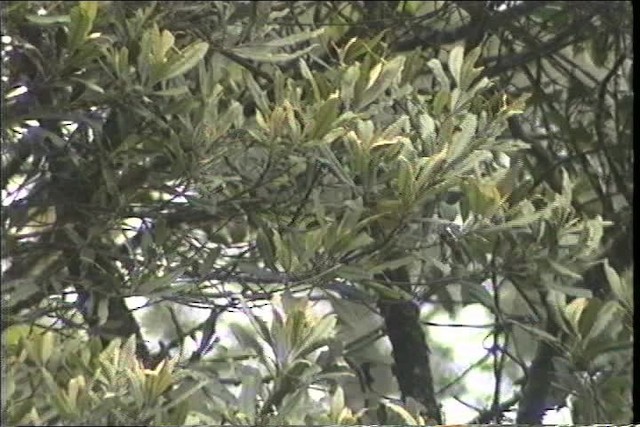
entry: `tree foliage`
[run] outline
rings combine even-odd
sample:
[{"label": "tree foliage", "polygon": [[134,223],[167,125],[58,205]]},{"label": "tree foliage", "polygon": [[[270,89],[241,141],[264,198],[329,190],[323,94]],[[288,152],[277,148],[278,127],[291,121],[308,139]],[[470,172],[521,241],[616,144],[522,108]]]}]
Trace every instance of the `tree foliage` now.
[{"label": "tree foliage", "polygon": [[[216,424],[443,423],[440,401],[451,394],[442,352],[425,323],[432,309],[452,314],[478,303],[493,319],[486,359],[492,359],[492,398],[479,413],[476,422],[508,422],[505,412],[517,406],[516,422],[539,424],[546,410],[570,402],[574,423],[629,423],[632,326],[631,175],[632,62],[630,3],[622,2],[446,2],[7,2],[3,5],[2,142],[3,353],[6,361],[2,412],[10,424],[91,423],[109,425]],[[391,348],[391,397],[373,390],[369,359],[387,337]],[[227,326],[237,345],[216,341],[217,321],[235,311],[247,321]],[[144,296],[148,314],[140,316],[127,300]],[[521,391],[508,400],[504,396],[505,381],[518,383]],[[209,310],[202,323],[187,319],[194,309]],[[159,350],[150,344],[149,329],[162,338]],[[328,302],[329,312],[318,314],[316,300]],[[365,400],[359,406],[350,401],[354,389]],[[269,321],[255,311],[270,308]]]}]

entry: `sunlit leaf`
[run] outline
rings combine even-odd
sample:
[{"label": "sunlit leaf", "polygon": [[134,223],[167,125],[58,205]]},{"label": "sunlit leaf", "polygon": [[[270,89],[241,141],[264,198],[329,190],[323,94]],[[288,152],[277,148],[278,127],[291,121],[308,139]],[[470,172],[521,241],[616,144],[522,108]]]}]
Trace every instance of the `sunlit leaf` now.
[{"label": "sunlit leaf", "polygon": [[457,85],[460,86],[461,82],[461,72],[463,64],[464,56],[464,46],[460,45],[457,45],[449,52],[448,65],[451,72]]}]

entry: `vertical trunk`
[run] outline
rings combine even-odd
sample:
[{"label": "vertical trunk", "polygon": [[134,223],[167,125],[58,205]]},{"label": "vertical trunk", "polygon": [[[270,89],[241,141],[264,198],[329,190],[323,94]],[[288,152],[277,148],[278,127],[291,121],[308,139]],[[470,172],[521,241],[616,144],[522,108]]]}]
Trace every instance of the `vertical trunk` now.
[{"label": "vertical trunk", "polygon": [[[430,367],[430,356],[428,347],[419,318],[419,307],[415,302],[384,299],[379,299],[378,306],[384,319],[387,333],[391,342],[394,361],[394,373],[399,385],[403,400],[410,396],[425,406],[426,411],[423,415],[442,425],[442,419],[439,406],[436,399],[432,375]],[[410,278],[405,267],[387,272],[383,275],[390,281],[408,283]]]}]

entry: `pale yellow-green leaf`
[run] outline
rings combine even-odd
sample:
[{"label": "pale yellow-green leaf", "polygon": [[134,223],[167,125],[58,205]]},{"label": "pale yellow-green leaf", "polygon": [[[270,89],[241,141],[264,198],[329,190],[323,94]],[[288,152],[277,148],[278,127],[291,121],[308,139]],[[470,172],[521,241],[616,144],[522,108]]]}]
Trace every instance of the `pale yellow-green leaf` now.
[{"label": "pale yellow-green leaf", "polygon": [[376,81],[380,75],[382,71],[383,65],[380,61],[370,70],[368,82],[365,87],[365,90],[369,89]]},{"label": "pale yellow-green leaf", "polygon": [[298,350],[296,353],[296,357],[307,357],[308,354],[322,346],[327,345],[329,339],[334,338],[336,331],[336,326],[337,320],[335,315],[327,315],[314,325],[310,325],[302,345],[298,346]]},{"label": "pale yellow-green leaf", "polygon": [[314,116],[315,125],[310,132],[310,137],[313,139],[321,139],[331,129],[334,122],[338,116],[339,112],[338,108],[340,104],[340,100],[338,94],[334,93],[325,101]]},{"label": "pale yellow-green leaf", "polygon": [[570,334],[573,332],[569,328],[570,326],[564,314],[567,305],[566,302],[566,295],[558,291],[550,290],[547,294],[546,299],[549,309],[549,313],[556,322],[566,334]]},{"label": "pale yellow-green leaf", "polygon": [[581,275],[573,271],[569,268],[549,258],[547,261],[553,270],[559,274],[565,276],[570,277],[579,281],[582,277]]},{"label": "pale yellow-green leaf", "polygon": [[253,350],[256,354],[262,358],[264,357],[264,350],[262,344],[258,340],[255,333],[249,330],[243,325],[235,323],[230,323],[229,327],[232,333],[241,345],[246,348]]},{"label": "pale yellow-green leaf", "polygon": [[402,406],[395,404],[391,402],[384,402],[384,405],[400,418],[401,424],[406,425],[418,425],[417,420],[406,410]]},{"label": "pale yellow-green leaf", "polygon": [[305,60],[302,57],[299,61],[299,65],[302,76],[310,82],[313,91],[315,102],[321,102],[322,98],[318,85],[314,77]]},{"label": "pale yellow-green leaf", "polygon": [[441,91],[450,92],[450,84],[449,80],[446,75],[440,61],[436,59],[430,59],[427,64],[430,67],[441,86]]},{"label": "pale yellow-green leaf", "polygon": [[288,46],[298,43],[310,40],[316,38],[322,34],[325,30],[324,27],[316,30],[300,32],[294,33],[288,36],[278,38],[268,41],[261,41],[254,44],[254,46],[263,49],[269,49]]},{"label": "pale yellow-green leaf", "polygon": [[163,30],[159,35],[155,49],[155,58],[156,62],[163,62],[165,59],[170,49],[174,46],[175,40],[174,36],[167,30]]},{"label": "pale yellow-green leaf", "polygon": [[70,18],[69,31],[67,37],[67,45],[70,51],[75,51],[84,43],[92,28],[97,12],[98,2],[94,1],[81,1],[78,5],[73,8],[70,13]]},{"label": "pale yellow-green leaf", "polygon": [[578,298],[568,303],[564,308],[564,315],[568,322],[571,326],[574,334],[580,336],[580,319],[583,312],[589,303],[588,299],[584,298]]},{"label": "pale yellow-green leaf", "polygon": [[369,85],[363,92],[357,105],[356,110],[360,110],[372,103],[382,95],[384,91],[388,89],[392,85],[394,81],[398,79],[404,66],[405,61],[405,57],[399,56],[383,65],[380,73],[372,84]]},{"label": "pale yellow-green leaf", "polygon": [[[167,65],[162,75],[158,77],[157,81],[167,80],[184,74],[197,65],[200,60],[204,57],[209,48],[209,44],[205,42],[196,42],[186,47],[182,52],[181,52],[167,62]],[[156,82],[151,83],[155,84]]]},{"label": "pale yellow-green leaf", "polygon": [[350,106],[352,101],[356,95],[355,92],[355,87],[356,83],[360,77],[360,68],[356,65],[352,65],[344,72],[340,81],[340,93],[341,99],[347,107]]},{"label": "pale yellow-green leaf", "polygon": [[457,45],[450,51],[448,61],[449,70],[450,70],[457,85],[460,86],[461,80],[461,73],[464,57],[464,47],[461,45]]},{"label": "pale yellow-green leaf", "polygon": [[419,127],[420,137],[423,143],[423,152],[431,155],[436,139],[436,131],[435,122],[431,116],[425,112],[418,116]]},{"label": "pale yellow-green leaf", "polygon": [[450,91],[445,89],[441,89],[443,90],[439,90],[435,96],[432,107],[433,113],[436,117],[442,114],[445,106],[449,103],[450,95]]},{"label": "pale yellow-green leaf", "polygon": [[[459,87],[464,91],[468,89],[470,84],[479,76],[482,71],[483,67],[475,67],[475,63],[476,63],[482,51],[482,47],[478,46],[467,53],[460,73]],[[475,91],[471,91],[469,92],[475,93]]]},{"label": "pale yellow-green leaf", "polygon": [[379,140],[388,140],[400,136],[402,132],[406,130],[409,125],[409,117],[406,115],[401,115],[379,135]]},{"label": "pale yellow-green leaf", "polygon": [[317,47],[316,43],[303,49],[290,53],[274,53],[259,47],[240,47],[229,50],[239,56],[248,59],[260,62],[265,62],[270,63],[291,61],[307,54]]},{"label": "pale yellow-green leaf", "polygon": [[630,288],[622,281],[620,277],[617,273],[610,265],[608,259],[605,259],[603,263],[603,267],[605,271],[605,275],[613,293],[621,301],[626,302],[630,301],[631,293],[624,288]]},{"label": "pale yellow-green leaf", "polygon": [[466,114],[463,120],[460,124],[460,131],[453,134],[452,140],[447,157],[450,160],[455,159],[467,150],[476,132],[477,126],[477,117],[473,114]]},{"label": "pale yellow-green leaf", "polygon": [[415,199],[415,179],[413,167],[410,162],[406,158],[402,156],[398,158],[399,164],[399,169],[397,181],[398,189],[401,199],[406,206],[411,205]]},{"label": "pale yellow-green leaf", "polygon": [[590,329],[586,334],[584,338],[585,342],[589,343],[589,342],[598,340],[603,334],[610,333],[612,329],[610,324],[613,322],[621,323],[620,307],[616,301],[607,301],[600,307],[596,318]]},{"label": "pale yellow-green leaf", "polygon": [[345,399],[344,392],[343,388],[338,384],[330,400],[330,416],[332,420],[337,420],[341,413],[345,408]]}]

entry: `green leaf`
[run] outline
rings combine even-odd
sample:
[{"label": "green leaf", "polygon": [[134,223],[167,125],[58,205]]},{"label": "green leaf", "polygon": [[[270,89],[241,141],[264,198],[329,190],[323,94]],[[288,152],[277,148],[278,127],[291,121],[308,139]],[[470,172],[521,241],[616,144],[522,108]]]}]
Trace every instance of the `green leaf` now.
[{"label": "green leaf", "polygon": [[[466,91],[471,83],[479,76],[482,71],[483,67],[474,67],[480,55],[482,50],[482,46],[478,46],[470,51],[465,58],[464,63],[462,67],[460,75],[460,79],[458,83],[461,90]],[[476,90],[469,91],[471,95],[475,94],[477,87]],[[485,81],[489,79],[484,78]]]},{"label": "green leaf", "polygon": [[621,301],[626,302],[629,300],[629,296],[626,291],[622,281],[620,277],[614,269],[610,266],[608,258],[603,261],[603,266],[607,280],[613,292],[617,298]]},{"label": "green leaf", "polygon": [[[593,297],[593,293],[588,289],[578,287],[559,284],[554,281],[547,282],[547,286],[549,289],[553,289],[567,295],[572,296],[579,298],[589,298]],[[572,277],[576,278],[575,276],[571,276]]]},{"label": "green leaf", "polygon": [[464,47],[461,45],[457,45],[450,51],[448,61],[449,68],[458,87],[460,87],[461,83],[461,73],[464,57]]},{"label": "green leaf", "polygon": [[541,329],[533,327],[523,323],[515,322],[518,326],[533,335],[557,347],[561,347],[561,343],[558,338]]},{"label": "green leaf", "polygon": [[440,61],[436,59],[431,59],[427,64],[431,69],[435,75],[436,78],[441,85],[440,92],[444,92],[449,93],[451,89],[449,80],[446,75]]},{"label": "green leaf", "polygon": [[15,305],[32,297],[42,292],[41,288],[35,280],[28,278],[18,278],[3,282],[2,286],[3,294],[3,303],[7,308],[11,308]]},{"label": "green leaf", "polygon": [[261,257],[265,262],[265,266],[274,271],[277,271],[275,253],[275,249],[271,241],[267,235],[263,227],[262,226],[258,229],[256,239],[256,243],[259,253]]},{"label": "green leaf", "polygon": [[450,91],[445,89],[441,89],[443,90],[439,90],[435,96],[433,103],[432,108],[433,113],[436,117],[442,114],[444,107],[449,103],[450,99]]},{"label": "green leaf", "polygon": [[161,276],[157,276],[151,272],[151,277],[141,282],[135,290],[139,295],[149,295],[153,294],[157,296],[162,293],[168,291],[171,286],[184,272],[186,268],[181,268],[175,271],[167,273]]},{"label": "green leaf", "polygon": [[253,350],[261,359],[265,359],[264,349],[262,344],[258,340],[255,333],[247,329],[246,326],[236,323],[230,323],[229,328],[240,344],[245,348],[249,348]]},{"label": "green leaf", "polygon": [[566,302],[566,295],[558,291],[550,290],[547,294],[546,300],[548,304],[550,315],[566,334],[570,335],[573,333],[569,328],[566,317],[563,314],[567,305]]},{"label": "green leaf", "polygon": [[29,22],[40,25],[67,24],[71,22],[71,15],[27,15],[26,18]]},{"label": "green leaf", "polygon": [[386,401],[383,404],[395,414],[400,417],[401,424],[406,425],[419,425],[418,421],[405,409],[402,406]]},{"label": "green leaf", "polygon": [[245,316],[250,322],[252,326],[263,340],[273,347],[274,343],[274,338],[271,333],[267,326],[266,322],[259,317],[253,314],[253,313],[243,300],[241,306],[242,311]]},{"label": "green leaf", "polygon": [[241,57],[260,62],[274,63],[277,62],[286,62],[302,57],[317,47],[316,43],[306,48],[290,53],[273,53],[259,47],[240,47],[229,50],[233,53]]},{"label": "green leaf", "polygon": [[310,134],[311,139],[320,139],[327,134],[327,132],[331,129],[334,122],[338,116],[339,112],[340,99],[337,93],[334,93],[325,101],[314,116],[315,124]]},{"label": "green leaf", "polygon": [[448,159],[454,160],[468,149],[472,139],[475,135],[477,127],[477,116],[473,114],[466,114],[460,125],[461,130],[453,134],[452,142],[448,154]]},{"label": "green leaf", "polygon": [[303,77],[309,81],[312,87],[314,98],[316,102],[321,102],[322,98],[318,85],[313,75],[306,62],[301,58],[299,61],[300,70]]},{"label": "green leaf", "polygon": [[105,93],[104,89],[95,83],[91,81],[85,79],[81,79],[76,77],[71,77],[70,80],[73,80],[78,82],[86,86],[87,88],[92,90],[98,93],[103,94]]},{"label": "green leaf", "polygon": [[273,230],[273,241],[277,260],[281,264],[285,271],[290,271],[293,263],[292,254],[289,247],[283,240],[279,233],[275,230]]},{"label": "green leaf", "polygon": [[418,118],[420,137],[423,142],[423,151],[428,154],[432,154],[434,146],[436,139],[436,129],[435,122],[429,114],[425,112],[419,115]]},{"label": "green leaf", "polygon": [[154,48],[155,53],[154,58],[156,62],[163,62],[166,58],[168,52],[174,45],[175,39],[171,32],[165,30],[161,33],[156,33],[158,34],[156,42]]},{"label": "green leaf", "polygon": [[98,300],[96,312],[95,314],[97,318],[97,326],[105,325],[108,320],[109,316],[109,300],[106,298],[101,298]]},{"label": "green leaf", "polygon": [[311,39],[316,38],[322,34],[326,30],[322,28],[312,31],[302,32],[291,34],[291,35],[265,42],[263,41],[252,45],[258,48],[263,49],[267,48],[268,49],[272,48],[289,46],[295,44],[306,41]]},{"label": "green leaf", "polygon": [[600,308],[594,323],[585,335],[584,339],[587,343],[598,340],[598,338],[606,332],[609,339],[611,331],[610,327],[613,322],[620,323],[620,306],[614,301],[606,301]]},{"label": "green leaf", "polygon": [[328,340],[334,337],[335,333],[337,320],[335,315],[328,315],[324,317],[310,329],[304,341],[294,353],[296,358],[303,358],[322,346],[327,345]]},{"label": "green leaf", "polygon": [[580,274],[576,273],[567,267],[549,258],[546,260],[553,270],[559,274],[565,276],[570,277],[577,280],[581,280],[582,276]]},{"label": "green leaf", "polygon": [[415,176],[413,168],[409,160],[408,160],[403,156],[398,157],[399,169],[397,181],[398,189],[401,199],[406,206],[411,205],[415,200]]},{"label": "green leaf", "polygon": [[162,64],[163,66],[149,83],[150,87],[161,81],[167,80],[184,74],[193,68],[202,60],[209,48],[209,44],[205,42],[195,42],[186,48],[167,62],[167,64]]},{"label": "green leaf", "polygon": [[364,232],[360,232],[356,237],[352,237],[352,235],[347,235],[347,241],[343,243],[343,239],[339,239],[335,246],[335,250],[347,253],[366,246],[374,242],[374,239]]},{"label": "green leaf", "polygon": [[[409,117],[404,114],[400,116],[380,134],[378,139],[382,141],[386,141],[394,138],[400,135],[409,125]],[[380,142],[375,143],[379,144]]]},{"label": "green leaf", "polygon": [[581,331],[580,324],[582,315],[589,302],[586,298],[577,298],[563,308],[563,314],[569,325],[571,325],[574,334],[580,335]]},{"label": "green leaf", "polygon": [[365,89],[357,105],[356,110],[360,110],[379,98],[383,93],[386,90],[398,79],[403,69],[406,58],[402,56],[398,56],[384,65],[380,73],[371,86]]},{"label": "green leaf", "polygon": [[167,97],[184,95],[189,93],[189,89],[188,86],[184,85],[183,86],[179,86],[163,90],[155,91],[154,91],[150,93],[151,95],[160,96],[167,96]]},{"label": "green leaf", "polygon": [[81,1],[78,6],[75,6],[70,13],[70,20],[67,47],[73,52],[84,43],[92,28],[97,12],[98,2],[94,1]]},{"label": "green leaf", "polygon": [[[478,232],[487,233],[493,233],[511,229],[515,228],[519,228],[527,226],[538,220],[545,215],[545,211],[539,211],[533,214],[523,215],[499,225],[495,226],[488,227],[484,229],[479,229]],[[575,273],[574,273],[572,277],[575,277]]]},{"label": "green leaf", "polygon": [[415,256],[408,256],[400,258],[389,261],[387,261],[370,268],[369,270],[372,274],[376,274],[381,273],[388,270],[395,270],[402,267],[409,265],[416,261]]},{"label": "green leaf", "polygon": [[259,369],[248,366],[242,366],[242,382],[240,394],[238,400],[238,408],[240,412],[250,416],[256,412],[257,396],[260,389],[262,378]]},{"label": "green leaf", "polygon": [[252,74],[247,71],[243,71],[244,80],[260,112],[264,115],[270,114],[269,101],[265,91],[261,88],[255,80]]},{"label": "green leaf", "polygon": [[[345,105],[350,106],[352,101],[356,95],[355,90],[355,86],[358,81],[360,77],[360,69],[357,65],[353,65],[348,68],[342,75],[340,82],[340,96]],[[360,92],[357,96],[361,96]]]},{"label": "green leaf", "polygon": [[201,275],[205,276],[210,273],[213,269],[215,263],[219,257],[223,249],[219,246],[210,249],[206,252],[206,256],[202,262],[198,266],[198,271]]},{"label": "green leaf", "polygon": [[487,308],[493,312],[497,311],[496,309],[492,294],[481,284],[476,282],[469,281],[465,281],[461,285],[461,295],[464,301],[468,300],[476,302],[482,305]]},{"label": "green leaf", "polygon": [[328,166],[342,182],[347,184],[352,188],[357,187],[353,181],[350,176],[346,173],[344,168],[331,149],[328,145],[322,144],[319,148],[324,157],[318,159],[319,162]]}]

